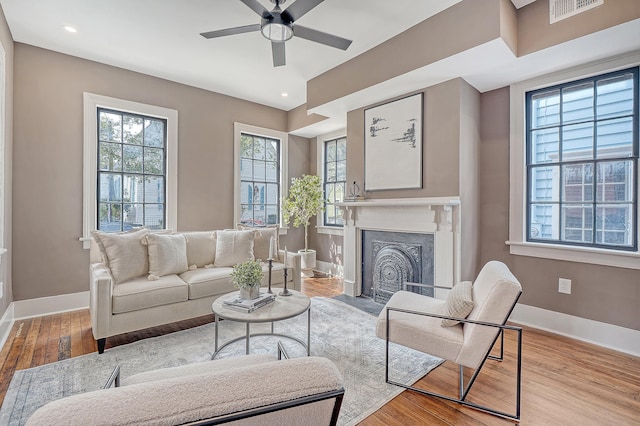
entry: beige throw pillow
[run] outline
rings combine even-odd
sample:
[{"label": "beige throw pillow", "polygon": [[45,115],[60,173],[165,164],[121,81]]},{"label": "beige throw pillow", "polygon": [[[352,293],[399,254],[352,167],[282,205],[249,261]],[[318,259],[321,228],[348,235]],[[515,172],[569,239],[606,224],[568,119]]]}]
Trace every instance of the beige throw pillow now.
[{"label": "beige throw pillow", "polygon": [[[460,318],[465,318],[470,314],[473,309],[474,305],[472,298],[472,282],[468,281],[463,281],[454,286],[448,295],[446,300],[447,304],[448,316]],[[461,322],[447,319],[442,319],[441,325],[444,327],[448,327],[456,325]]]},{"label": "beige throw pillow", "polygon": [[253,246],[254,244],[254,232],[249,230],[245,231],[227,230],[222,231],[217,231],[216,248],[216,253],[214,265],[221,267],[231,267],[236,265],[249,259],[254,260]]},{"label": "beige throw pillow", "polygon": [[92,234],[101,252],[105,265],[109,267],[116,284],[147,274],[149,270],[148,253],[147,246],[143,244],[142,239],[150,232],[146,229],[137,230],[137,231],[121,234],[113,234],[100,231],[93,231]]},{"label": "beige throw pillow", "polygon": [[148,234],[146,237],[148,247],[149,265],[149,280],[157,280],[159,277],[172,274],[177,274],[188,271],[186,242],[185,237],[181,234],[168,235],[154,234]]},{"label": "beige throw pillow", "polygon": [[264,261],[268,260],[269,256],[271,239],[273,238],[274,242],[273,255],[273,260],[278,262],[278,249],[279,227],[278,225],[274,225],[266,227],[251,227],[240,224],[236,226],[238,230],[253,230],[255,233],[253,250],[255,259],[260,259]]},{"label": "beige throw pillow", "polygon": [[189,267],[195,266],[199,268],[206,267],[214,263],[216,247],[216,231],[197,231],[195,232],[184,232],[183,234],[186,240],[187,260]]}]

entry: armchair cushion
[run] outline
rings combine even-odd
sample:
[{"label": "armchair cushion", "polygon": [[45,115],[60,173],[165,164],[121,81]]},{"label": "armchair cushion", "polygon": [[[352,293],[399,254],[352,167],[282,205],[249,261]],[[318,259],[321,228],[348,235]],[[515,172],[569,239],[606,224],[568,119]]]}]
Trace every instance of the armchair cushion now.
[{"label": "armchair cushion", "polygon": [[149,281],[146,277],[141,277],[133,279],[113,287],[113,300],[112,313],[114,314],[134,311],[157,306],[166,305],[179,302],[185,302],[188,298],[188,285],[177,276],[172,274],[161,277],[157,280],[153,281]]},{"label": "armchair cushion", "polygon": [[[452,290],[449,293],[446,300],[447,306],[447,312],[448,316],[459,318],[465,318],[470,314],[473,309],[474,305],[472,298],[472,282],[468,281],[463,281],[454,286]],[[448,319],[442,319],[441,325],[444,327],[448,327],[456,325],[460,323],[459,321]]]}]

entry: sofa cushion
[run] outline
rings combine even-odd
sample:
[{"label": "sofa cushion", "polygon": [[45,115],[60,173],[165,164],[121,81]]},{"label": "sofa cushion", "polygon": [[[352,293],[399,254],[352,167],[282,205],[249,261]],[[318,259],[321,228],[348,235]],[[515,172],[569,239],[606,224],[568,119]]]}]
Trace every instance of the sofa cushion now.
[{"label": "sofa cushion", "polygon": [[254,230],[254,246],[253,250],[255,259],[268,260],[269,257],[271,240],[273,239],[274,245],[272,252],[274,262],[279,260],[278,254],[279,248],[278,244],[279,236],[279,226],[275,225],[266,227],[251,227],[240,224],[236,226],[240,230]]},{"label": "sofa cushion", "polygon": [[149,231],[145,228],[134,232],[119,234],[113,234],[100,231],[93,231],[92,234],[100,250],[105,263],[109,268],[116,284],[118,284],[147,274],[149,270],[148,255],[147,246],[141,241],[143,237],[147,235]]},{"label": "sofa cushion", "polygon": [[230,267],[217,267],[213,268],[199,268],[195,270],[190,270],[180,274],[180,278],[189,285],[189,299],[196,299],[209,296],[231,292],[235,289],[230,276],[233,269]]},{"label": "sofa cushion", "polygon": [[186,246],[186,241],[183,235],[179,234],[168,235],[152,234],[150,233],[145,236],[147,247],[148,245],[149,267],[149,280],[156,280],[162,276],[181,273],[188,270]]},{"label": "sofa cushion", "polygon": [[188,285],[177,276],[172,274],[161,277],[157,280],[153,281],[149,281],[146,277],[140,277],[124,282],[113,287],[113,292],[112,296],[113,306],[112,312],[114,314],[134,311],[151,307],[186,301],[188,298]]},{"label": "sofa cushion", "polygon": [[194,232],[186,232],[182,233],[186,239],[187,259],[189,267],[195,266],[199,268],[205,267],[214,264],[216,245],[216,231],[196,231]]},{"label": "sofa cushion", "polygon": [[250,230],[241,231],[233,230],[226,230],[222,231],[217,231],[215,266],[234,266],[249,259],[254,260],[253,246],[254,244],[254,232]]},{"label": "sofa cushion", "polygon": [[[468,281],[463,281],[454,286],[447,296],[446,302],[447,304],[447,315],[452,317],[461,318],[465,318],[470,314],[473,309],[474,305],[472,298],[472,282]],[[459,321],[448,319],[442,319],[442,327],[448,327],[456,325],[460,323]]]}]

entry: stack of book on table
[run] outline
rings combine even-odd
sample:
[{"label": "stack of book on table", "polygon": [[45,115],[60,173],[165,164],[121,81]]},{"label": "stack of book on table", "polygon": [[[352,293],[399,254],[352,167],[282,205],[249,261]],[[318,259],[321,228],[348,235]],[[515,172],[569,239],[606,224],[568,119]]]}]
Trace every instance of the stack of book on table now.
[{"label": "stack of book on table", "polygon": [[265,293],[261,293],[260,296],[254,299],[243,299],[237,294],[227,298],[223,301],[223,305],[228,308],[230,308],[242,311],[249,313],[254,311],[271,303],[275,302],[275,294]]}]

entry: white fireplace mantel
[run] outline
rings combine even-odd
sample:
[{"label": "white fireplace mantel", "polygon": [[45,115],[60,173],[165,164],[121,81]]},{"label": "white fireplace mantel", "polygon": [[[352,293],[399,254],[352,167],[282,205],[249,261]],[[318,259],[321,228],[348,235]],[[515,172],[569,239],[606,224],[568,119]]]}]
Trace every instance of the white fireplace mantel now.
[{"label": "white fireplace mantel", "polygon": [[[344,223],[344,246],[343,250],[344,274],[344,293],[353,296],[361,295],[362,288],[362,230],[371,230],[433,234],[435,243],[434,252],[434,281],[436,285],[450,287],[460,279],[460,197],[450,197],[407,198],[399,199],[370,199],[358,201],[347,201],[337,204],[343,209]],[[446,292],[436,292],[436,297],[443,297]]]}]

